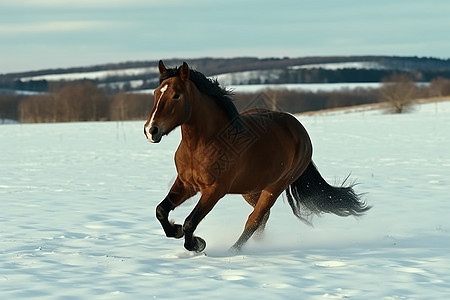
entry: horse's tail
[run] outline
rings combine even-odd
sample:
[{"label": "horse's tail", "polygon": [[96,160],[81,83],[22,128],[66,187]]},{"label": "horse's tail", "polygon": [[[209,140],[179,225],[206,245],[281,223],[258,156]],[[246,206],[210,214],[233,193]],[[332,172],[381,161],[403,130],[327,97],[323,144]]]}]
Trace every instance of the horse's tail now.
[{"label": "horse's tail", "polygon": [[371,208],[365,202],[361,200],[361,194],[356,194],[353,189],[354,183],[349,186],[344,186],[346,179],[340,187],[335,187],[328,184],[323,178],[312,161],[311,161],[306,169],[301,176],[288,187],[286,191],[287,199],[295,215],[304,222],[311,225],[313,215],[318,215],[322,213],[332,213],[341,216],[361,216],[365,212]]}]

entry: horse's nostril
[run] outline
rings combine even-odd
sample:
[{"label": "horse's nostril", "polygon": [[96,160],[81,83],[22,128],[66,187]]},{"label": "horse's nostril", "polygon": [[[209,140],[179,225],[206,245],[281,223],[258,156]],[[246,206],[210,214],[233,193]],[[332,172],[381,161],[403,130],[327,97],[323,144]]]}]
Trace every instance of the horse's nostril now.
[{"label": "horse's nostril", "polygon": [[150,129],[151,136],[152,135],[156,135],[158,133],[159,129],[157,126],[152,126]]}]

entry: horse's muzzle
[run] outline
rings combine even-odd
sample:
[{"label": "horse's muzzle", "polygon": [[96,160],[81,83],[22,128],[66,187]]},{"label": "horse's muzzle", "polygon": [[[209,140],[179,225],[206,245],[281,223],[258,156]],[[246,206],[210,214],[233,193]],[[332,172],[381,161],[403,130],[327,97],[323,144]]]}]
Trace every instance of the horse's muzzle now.
[{"label": "horse's muzzle", "polygon": [[147,138],[148,141],[154,143],[158,143],[160,142],[163,135],[164,130],[161,128],[157,126],[154,125],[149,128],[148,127],[144,127],[144,133]]}]

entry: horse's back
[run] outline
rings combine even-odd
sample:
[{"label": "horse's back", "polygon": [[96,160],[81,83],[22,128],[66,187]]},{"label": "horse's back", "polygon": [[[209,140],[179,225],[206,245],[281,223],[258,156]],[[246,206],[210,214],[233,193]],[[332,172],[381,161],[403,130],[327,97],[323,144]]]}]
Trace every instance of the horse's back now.
[{"label": "horse's back", "polygon": [[[242,123],[249,133],[253,140],[246,150],[240,155],[241,161],[240,168],[250,170],[259,175],[257,179],[263,182],[267,180],[266,184],[278,182],[282,183],[289,184],[292,178],[296,179],[303,171],[309,163],[312,155],[312,145],[308,134],[303,126],[296,117],[288,113],[272,111],[264,109],[252,109],[241,114],[241,119]],[[248,173],[244,172],[246,175],[246,181],[249,181]]]},{"label": "horse's back", "polygon": [[290,136],[294,141],[298,142],[302,141],[310,143],[309,135],[304,127],[296,117],[291,114],[283,112],[273,111],[272,110],[255,108],[242,112],[241,115],[242,120],[245,125],[250,128],[258,128],[265,133],[273,132],[275,134],[279,134],[283,131]]},{"label": "horse's back", "polygon": [[241,115],[248,115],[255,114],[268,113],[273,112],[272,110],[260,108],[251,108],[253,109],[249,109],[242,112]]}]

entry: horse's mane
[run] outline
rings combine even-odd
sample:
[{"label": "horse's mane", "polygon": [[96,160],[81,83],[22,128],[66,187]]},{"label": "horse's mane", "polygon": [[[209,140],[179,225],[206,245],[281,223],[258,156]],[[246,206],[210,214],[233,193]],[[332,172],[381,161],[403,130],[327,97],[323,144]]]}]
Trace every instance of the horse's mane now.
[{"label": "horse's mane", "polygon": [[[232,91],[222,87],[218,82],[217,79],[210,79],[201,73],[195,70],[190,69],[190,73],[189,78],[196,86],[199,90],[201,92],[212,97],[217,105],[223,110],[230,119],[230,120],[234,120],[238,119],[240,115],[231,97],[233,95]],[[160,85],[165,79],[173,77],[178,76],[180,68],[171,68],[166,70],[167,71],[160,75]]]}]

